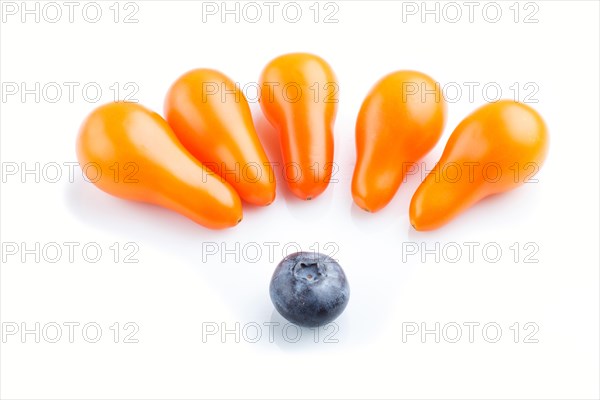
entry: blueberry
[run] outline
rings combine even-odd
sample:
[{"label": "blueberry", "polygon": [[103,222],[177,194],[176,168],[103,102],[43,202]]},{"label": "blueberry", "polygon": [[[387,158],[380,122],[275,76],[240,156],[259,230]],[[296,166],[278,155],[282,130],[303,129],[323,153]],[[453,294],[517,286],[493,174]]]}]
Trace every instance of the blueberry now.
[{"label": "blueberry", "polygon": [[291,322],[300,326],[315,327],[329,323],[338,317],[344,310],[348,303],[350,291],[346,277],[340,265],[329,256],[314,252],[299,252],[287,256],[279,263],[274,272],[270,285],[270,297],[277,311],[285,318]]}]

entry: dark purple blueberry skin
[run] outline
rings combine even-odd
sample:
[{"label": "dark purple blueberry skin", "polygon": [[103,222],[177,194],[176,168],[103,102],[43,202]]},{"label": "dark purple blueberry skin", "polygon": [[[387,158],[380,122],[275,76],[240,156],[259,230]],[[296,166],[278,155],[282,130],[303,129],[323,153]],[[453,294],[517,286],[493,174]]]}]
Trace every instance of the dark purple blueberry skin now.
[{"label": "dark purple blueberry skin", "polygon": [[297,252],[289,255],[282,260],[275,269],[270,285],[270,297],[276,309],[285,319],[299,326],[312,327],[322,326],[336,319],[345,309],[349,301],[350,289],[345,275],[339,264],[329,256],[314,252]]}]

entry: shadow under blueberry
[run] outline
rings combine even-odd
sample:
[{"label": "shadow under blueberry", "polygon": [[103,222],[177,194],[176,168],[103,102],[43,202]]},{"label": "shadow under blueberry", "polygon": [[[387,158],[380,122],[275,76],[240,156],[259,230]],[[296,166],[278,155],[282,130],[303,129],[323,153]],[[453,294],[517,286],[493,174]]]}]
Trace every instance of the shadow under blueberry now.
[{"label": "shadow under blueberry", "polygon": [[265,326],[263,330],[263,336],[269,334],[269,337],[263,337],[261,341],[264,345],[275,345],[281,349],[287,351],[297,351],[304,352],[312,350],[316,350],[320,352],[324,350],[330,350],[335,351],[339,345],[344,344],[344,324],[342,316],[336,320],[322,326],[311,328],[299,326],[288,321],[284,318],[273,308],[269,322],[273,324],[268,330]]}]

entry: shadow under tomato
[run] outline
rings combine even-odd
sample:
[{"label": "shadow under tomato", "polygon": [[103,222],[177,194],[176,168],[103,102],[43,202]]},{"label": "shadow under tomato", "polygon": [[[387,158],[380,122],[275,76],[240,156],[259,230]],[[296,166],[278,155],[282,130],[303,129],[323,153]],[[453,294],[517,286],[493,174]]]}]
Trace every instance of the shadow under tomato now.
[{"label": "shadow under tomato", "polygon": [[[408,225],[410,228],[409,210],[412,197],[426,175],[426,171],[432,169],[436,162],[436,156],[431,154],[414,164],[416,173],[405,176],[397,191],[391,200],[386,206],[374,213],[368,212],[362,209],[352,202],[350,213],[353,222],[362,229],[374,231]],[[403,228],[400,232],[404,232]]]},{"label": "shadow under tomato", "polygon": [[447,223],[439,228],[431,231],[417,231],[408,223],[408,240],[418,240],[426,238],[430,240],[447,240],[449,236],[453,237],[462,232],[467,234],[473,232],[475,226],[479,235],[489,232],[494,233],[500,230],[514,230],[516,234],[522,228],[527,225],[527,220],[535,211],[538,203],[543,201],[543,194],[536,189],[536,184],[530,183],[507,192],[491,195],[479,201]]},{"label": "shadow under tomato", "polygon": [[120,199],[103,192],[90,183],[80,178],[66,188],[65,201],[68,209],[78,221],[97,230],[106,232],[117,241],[136,242],[140,247],[139,257],[142,264],[144,263],[144,249],[149,248],[168,254],[170,264],[164,266],[166,274],[171,269],[190,268],[221,297],[223,304],[228,307],[241,319],[256,312],[256,302],[247,300],[264,296],[272,270],[272,265],[255,264],[249,265],[242,261],[236,262],[235,255],[231,255],[223,262],[219,254],[208,257],[205,244],[225,245],[229,249],[249,236],[252,227],[242,227],[243,221],[235,229],[210,230],[172,211],[153,205]]}]

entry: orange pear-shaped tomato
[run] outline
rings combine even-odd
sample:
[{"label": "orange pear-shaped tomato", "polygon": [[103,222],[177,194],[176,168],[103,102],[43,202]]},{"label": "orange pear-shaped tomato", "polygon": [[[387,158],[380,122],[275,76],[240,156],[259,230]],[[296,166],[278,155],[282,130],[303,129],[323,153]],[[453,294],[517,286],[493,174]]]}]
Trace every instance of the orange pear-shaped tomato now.
[{"label": "orange pear-shaped tomato", "polygon": [[541,166],[546,156],[548,147],[548,136],[546,126],[539,114],[527,105],[510,100],[501,100],[481,107],[464,119],[455,129],[449,139],[439,162],[417,189],[410,204],[410,222],[416,230],[433,230],[445,224],[485,196],[507,191],[519,186],[529,179]]},{"label": "orange pear-shaped tomato", "polygon": [[121,198],[154,204],[171,209],[206,227],[217,229],[235,226],[242,218],[241,200],[233,188],[215,175],[192,156],[179,141],[165,120],[157,114],[137,104],[120,102],[103,105],[93,111],[84,122],[80,129],[76,147],[79,163],[88,180],[107,193]]},{"label": "orange pear-shaped tomato", "polygon": [[280,56],[271,61],[264,69],[260,78],[261,95],[260,104],[266,118],[279,132],[284,165],[285,179],[292,193],[302,199],[310,200],[323,192],[329,184],[333,168],[333,158],[334,148],[333,127],[338,103],[338,84],[331,68],[321,57],[304,53],[294,53]]},{"label": "orange pear-shaped tomato", "polygon": [[422,73],[414,71],[396,71],[384,77],[375,84],[361,106],[356,124],[356,139],[357,159],[352,182],[352,193],[354,201],[358,206],[369,212],[376,212],[388,204],[395,194],[413,163],[419,160],[433,148],[441,136],[445,122],[446,105],[439,85],[430,77]]},{"label": "orange pear-shaped tomato", "polygon": [[165,118],[183,145],[189,150],[191,154],[235,188],[242,199],[250,204],[265,206],[273,202],[275,195],[275,179],[271,166],[255,130],[248,102],[237,84],[220,72],[209,69],[195,69],[184,74],[171,87],[165,99]]}]

